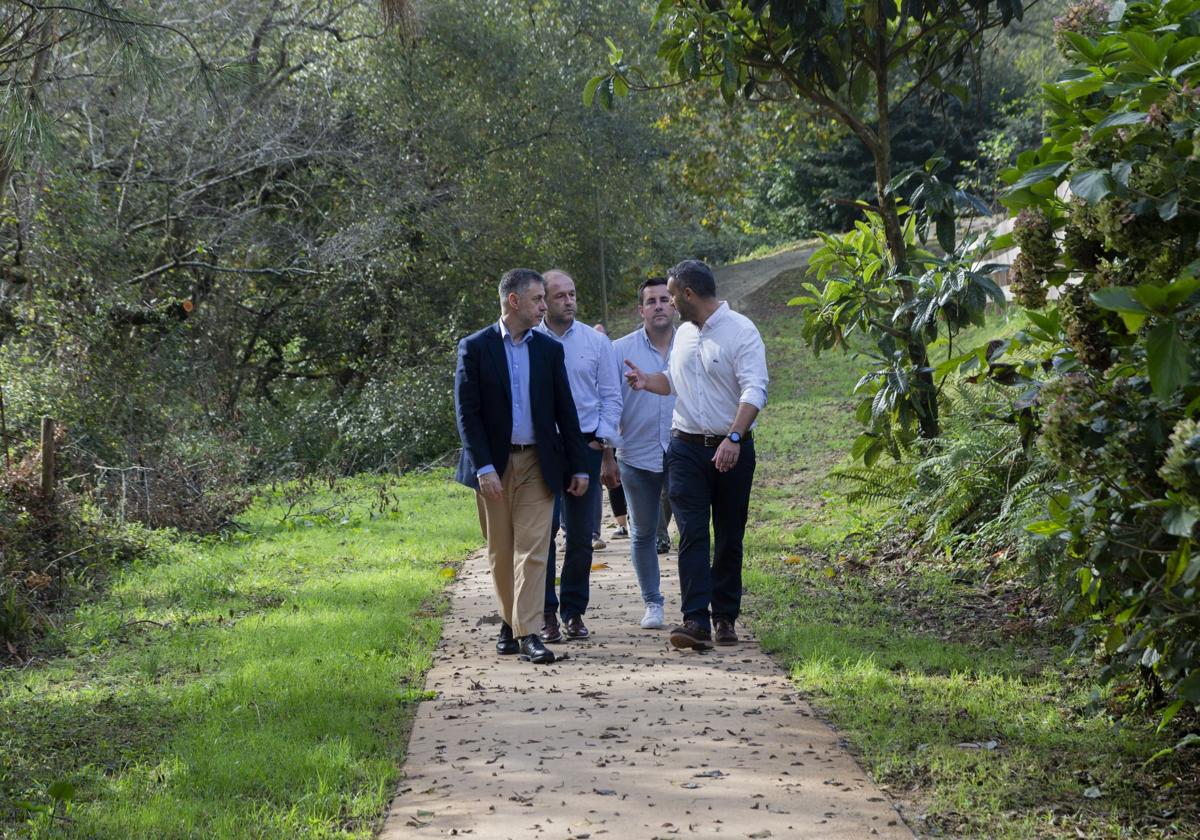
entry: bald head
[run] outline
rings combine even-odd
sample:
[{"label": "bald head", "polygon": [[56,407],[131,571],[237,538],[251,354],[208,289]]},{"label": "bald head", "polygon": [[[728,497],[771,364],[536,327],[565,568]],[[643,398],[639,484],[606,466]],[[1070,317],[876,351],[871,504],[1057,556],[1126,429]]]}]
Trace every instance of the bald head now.
[{"label": "bald head", "polygon": [[573,279],[564,271],[557,269],[550,269],[543,274],[546,284],[546,298],[547,310],[545,318],[547,325],[561,336],[573,323],[577,313],[576,290]]}]

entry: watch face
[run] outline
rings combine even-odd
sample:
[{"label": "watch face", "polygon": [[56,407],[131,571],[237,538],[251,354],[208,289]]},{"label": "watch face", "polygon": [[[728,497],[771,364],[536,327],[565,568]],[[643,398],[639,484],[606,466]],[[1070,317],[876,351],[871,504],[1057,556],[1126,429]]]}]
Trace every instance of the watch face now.
[{"label": "watch face", "polygon": [[741,437],[740,433],[732,432],[728,436],[731,441],[735,443],[741,443]]}]

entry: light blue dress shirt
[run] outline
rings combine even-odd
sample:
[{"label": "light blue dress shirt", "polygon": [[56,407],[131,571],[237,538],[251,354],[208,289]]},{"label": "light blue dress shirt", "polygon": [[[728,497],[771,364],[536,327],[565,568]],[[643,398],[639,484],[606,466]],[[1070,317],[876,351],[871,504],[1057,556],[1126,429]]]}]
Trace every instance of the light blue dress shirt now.
[{"label": "light blue dress shirt", "polygon": [[[512,335],[501,318],[498,322],[507,359],[511,388],[512,418],[512,428],[510,442],[514,444],[534,444],[535,439],[530,401],[530,356],[528,344],[532,337],[532,330],[527,330],[520,341],[514,342]],[[494,464],[487,464],[477,470],[477,476],[496,472]]]},{"label": "light blue dress shirt", "polygon": [[564,346],[566,371],[579,418],[581,431],[616,442],[622,409],[621,366],[611,340],[588,325],[574,321],[561,337],[543,322],[536,328]]},{"label": "light blue dress shirt", "polygon": [[[664,455],[669,444],[675,397],[658,395],[645,390],[633,391],[622,376],[623,407],[620,428],[621,443],[617,455],[618,460],[629,466],[652,472],[662,472]],[[615,341],[614,347],[620,360],[628,359],[646,373],[663,372],[667,368],[671,347],[666,354],[660,354],[650,341],[644,326]],[[674,331],[672,331],[672,347],[674,342]]]}]

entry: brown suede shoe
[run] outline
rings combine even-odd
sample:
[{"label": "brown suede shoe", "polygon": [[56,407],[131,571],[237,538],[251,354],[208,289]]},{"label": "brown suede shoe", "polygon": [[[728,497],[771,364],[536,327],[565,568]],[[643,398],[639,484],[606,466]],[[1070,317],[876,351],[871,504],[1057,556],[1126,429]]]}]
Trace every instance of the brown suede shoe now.
[{"label": "brown suede shoe", "polygon": [[554,612],[548,612],[544,614],[544,623],[540,633],[541,638],[544,643],[559,643],[564,641],[560,628],[557,616]]},{"label": "brown suede shoe", "polygon": [[681,625],[676,626],[671,629],[669,639],[672,646],[678,649],[690,648],[699,651],[712,650],[712,636],[710,631],[694,620],[688,619]]},{"label": "brown suede shoe", "polygon": [[581,616],[570,616],[565,621],[565,634],[568,639],[584,639],[589,636],[589,632],[582,620]]},{"label": "brown suede shoe", "polygon": [[721,646],[732,646],[739,643],[739,639],[734,629],[734,625],[732,621],[723,617],[716,617],[714,620],[714,627],[713,638],[714,644]]}]

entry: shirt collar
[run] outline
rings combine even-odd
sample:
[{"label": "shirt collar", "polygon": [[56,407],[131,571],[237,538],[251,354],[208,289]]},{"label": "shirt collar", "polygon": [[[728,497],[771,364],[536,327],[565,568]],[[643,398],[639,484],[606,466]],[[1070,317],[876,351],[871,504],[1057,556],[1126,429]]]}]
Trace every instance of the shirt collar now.
[{"label": "shirt collar", "polygon": [[721,301],[718,307],[706,320],[702,329],[715,328],[723,319],[727,317],[730,311],[729,306],[727,301]]},{"label": "shirt collar", "polygon": [[569,327],[560,335],[550,327],[544,319],[539,325],[543,332],[560,341],[565,341],[568,336],[578,327],[580,323],[578,319],[574,319]]},{"label": "shirt collar", "polygon": [[[656,353],[658,352],[649,337],[648,332],[644,324],[639,330],[641,337],[645,345]],[[669,349],[673,344],[677,328],[673,323],[672,325],[671,341],[669,344]]]},{"label": "shirt collar", "polygon": [[498,319],[498,323],[502,339],[507,339],[510,343],[517,344],[522,344],[528,342],[532,336],[532,329],[526,330],[523,337],[520,342],[512,342],[512,335],[502,318]]}]

